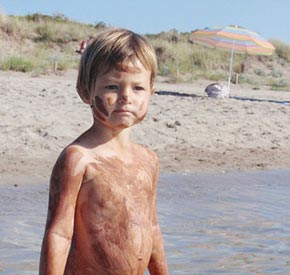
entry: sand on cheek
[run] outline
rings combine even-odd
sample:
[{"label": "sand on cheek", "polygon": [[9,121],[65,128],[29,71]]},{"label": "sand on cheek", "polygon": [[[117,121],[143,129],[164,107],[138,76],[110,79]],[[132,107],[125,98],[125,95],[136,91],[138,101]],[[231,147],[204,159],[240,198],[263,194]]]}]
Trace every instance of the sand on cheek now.
[{"label": "sand on cheek", "polygon": [[98,96],[95,96],[95,105],[96,107],[100,112],[106,116],[109,116],[109,114],[104,104],[102,99]]},{"label": "sand on cheek", "polygon": [[137,122],[141,122],[146,116],[148,111],[148,106],[149,105],[145,106],[146,104],[144,101],[140,106],[138,112],[140,114],[137,119]]},{"label": "sand on cheek", "polygon": [[102,121],[106,121],[106,119],[107,118],[104,118],[109,116],[109,114],[104,104],[103,103],[102,99],[100,97],[96,96],[92,106],[91,105],[93,112],[94,116],[98,119]]}]

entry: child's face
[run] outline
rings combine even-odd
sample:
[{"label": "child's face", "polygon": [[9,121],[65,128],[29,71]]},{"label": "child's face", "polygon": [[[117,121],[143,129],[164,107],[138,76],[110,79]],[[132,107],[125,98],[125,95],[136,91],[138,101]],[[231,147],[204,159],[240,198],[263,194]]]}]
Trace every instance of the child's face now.
[{"label": "child's face", "polygon": [[117,69],[113,69],[106,73],[97,77],[96,82],[95,91],[92,104],[92,108],[95,119],[110,128],[118,130],[127,128],[143,120],[147,112],[150,99],[153,92],[150,81],[151,76],[151,72],[145,69],[140,62],[135,62],[137,63],[120,64]]}]

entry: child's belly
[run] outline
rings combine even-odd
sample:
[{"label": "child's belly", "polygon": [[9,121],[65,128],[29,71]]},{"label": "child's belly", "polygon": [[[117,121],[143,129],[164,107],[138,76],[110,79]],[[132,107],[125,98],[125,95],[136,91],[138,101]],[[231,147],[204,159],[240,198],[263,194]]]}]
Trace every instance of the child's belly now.
[{"label": "child's belly", "polygon": [[[93,230],[85,232],[78,232],[78,238],[74,240],[71,249],[68,263],[66,274],[91,274],[97,275],[101,274],[108,275],[114,274],[121,275],[143,275],[148,265],[152,250],[152,240],[151,227],[148,222],[140,224],[133,221],[126,224],[122,224],[117,227],[113,227],[110,223],[104,224],[104,229],[96,231]],[[67,271],[71,270],[71,273]]]},{"label": "child's belly", "polygon": [[[138,170],[116,175],[107,171],[100,172],[90,181],[82,185],[78,197],[76,207],[74,225],[74,234],[67,267],[69,274],[92,274],[97,275],[101,274],[108,275],[112,274],[123,275],[143,275],[148,265],[152,250],[152,189],[152,182],[150,178]],[[78,270],[78,272],[73,273],[73,270]]]},{"label": "child's belly", "polygon": [[74,225],[74,235],[69,260],[68,270],[78,270],[78,273],[66,273],[69,274],[92,274],[96,275],[100,274],[111,275],[109,274],[126,275],[143,275],[148,265],[152,250],[151,195],[147,190],[142,189],[132,193],[119,187],[104,185],[100,189],[100,184],[96,185],[92,183],[92,186],[84,187],[80,192],[77,204]]}]

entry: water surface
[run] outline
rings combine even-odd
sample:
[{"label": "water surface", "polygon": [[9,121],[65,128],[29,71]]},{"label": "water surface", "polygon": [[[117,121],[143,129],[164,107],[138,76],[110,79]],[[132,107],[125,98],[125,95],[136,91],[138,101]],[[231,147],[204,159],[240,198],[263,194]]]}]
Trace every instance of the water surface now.
[{"label": "water surface", "polygon": [[[230,275],[271,274],[290,275],[290,171],[263,171],[261,172],[244,172],[223,174],[165,175],[160,176],[158,196],[158,204],[159,220],[162,228],[170,274],[209,275],[225,274]],[[41,243],[45,220],[48,194],[48,188],[47,184],[15,186],[7,184],[0,187],[0,274],[7,275],[38,275],[38,263]]]}]

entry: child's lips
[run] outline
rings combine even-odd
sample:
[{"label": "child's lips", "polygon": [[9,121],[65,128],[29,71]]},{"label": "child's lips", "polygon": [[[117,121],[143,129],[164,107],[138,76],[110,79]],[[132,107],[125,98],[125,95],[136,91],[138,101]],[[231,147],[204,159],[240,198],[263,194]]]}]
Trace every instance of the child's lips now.
[{"label": "child's lips", "polygon": [[118,109],[113,112],[121,115],[131,115],[132,113],[132,112],[126,109]]},{"label": "child's lips", "polygon": [[131,113],[131,111],[124,109],[118,109],[113,112],[120,113]]}]

